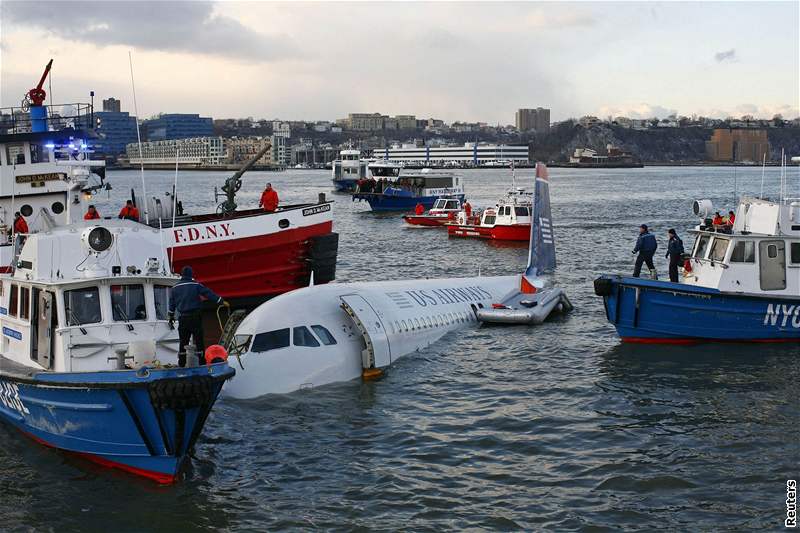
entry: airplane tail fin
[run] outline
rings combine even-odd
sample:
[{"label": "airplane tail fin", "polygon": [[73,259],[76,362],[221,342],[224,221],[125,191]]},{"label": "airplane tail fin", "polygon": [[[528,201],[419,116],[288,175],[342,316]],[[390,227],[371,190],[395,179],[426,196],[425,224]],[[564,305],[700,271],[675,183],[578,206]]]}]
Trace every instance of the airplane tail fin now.
[{"label": "airplane tail fin", "polygon": [[539,274],[553,270],[556,266],[556,259],[554,239],[552,224],[549,188],[549,178],[546,166],[542,163],[536,163],[535,191],[530,238],[528,263],[523,278],[523,290],[526,281],[524,277],[534,277]]}]

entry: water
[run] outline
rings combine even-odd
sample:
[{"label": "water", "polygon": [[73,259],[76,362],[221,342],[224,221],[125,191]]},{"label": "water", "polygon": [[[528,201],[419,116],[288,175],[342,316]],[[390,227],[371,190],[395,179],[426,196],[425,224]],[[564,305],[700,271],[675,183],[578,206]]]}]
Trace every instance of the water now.
[{"label": "water", "polygon": [[[649,223],[665,249],[667,228],[674,226],[690,245],[686,230],[694,223],[690,200],[708,197],[727,212],[734,196],[732,168],[649,168],[607,171],[552,169],[552,195],[559,268],[549,281],[567,289],[576,311],[537,327],[477,328],[450,335],[430,349],[401,359],[381,382],[346,382],[287,396],[267,397],[248,402],[220,401],[209,420],[183,483],[167,488],[95,467],[35,445],[5,425],[0,425],[0,529],[131,531],[330,529],[337,530],[609,530],[613,528],[687,530],[779,528],[785,515],[785,480],[798,477],[798,348],[793,345],[661,347],[620,345],[591,286],[598,273],[631,271],[637,225]],[[396,215],[375,215],[345,196],[335,196],[335,227],[340,234],[339,281],[514,273],[524,267],[526,250],[469,240],[449,240],[443,231],[404,227]],[[246,174],[240,205],[256,205],[265,181],[271,181],[284,201],[307,201],[329,190],[328,173],[314,171]],[[186,209],[213,207],[212,190],[228,174],[182,172],[179,187]],[[507,169],[465,172],[470,200],[479,207],[497,199],[510,183]],[[759,193],[761,169],[737,170],[738,192]],[[109,172],[118,199],[139,182],[139,172]],[[163,192],[171,188],[172,172],[147,172],[149,190]],[[101,214],[115,213],[123,202],[97,198]],[[778,192],[778,169],[767,170],[767,194]],[[789,192],[794,195],[799,181],[794,168]],[[518,183],[530,180],[530,171],[519,172]],[[666,261],[656,263],[666,275]]]}]

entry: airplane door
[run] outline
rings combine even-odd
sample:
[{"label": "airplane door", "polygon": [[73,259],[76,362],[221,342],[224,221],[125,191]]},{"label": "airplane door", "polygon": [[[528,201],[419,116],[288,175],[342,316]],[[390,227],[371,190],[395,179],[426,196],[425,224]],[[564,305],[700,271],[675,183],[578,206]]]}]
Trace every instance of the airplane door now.
[{"label": "airplane door", "polygon": [[366,344],[366,349],[362,350],[362,369],[387,367],[391,362],[391,352],[387,333],[380,319],[370,304],[360,295],[351,294],[339,297],[342,302],[341,306],[350,317],[361,332]]},{"label": "airplane door", "polygon": [[38,295],[36,319],[37,323],[37,339],[36,337],[37,348],[36,353],[39,364],[46,368],[51,368],[52,330],[52,324],[54,297],[53,292],[39,291]]}]

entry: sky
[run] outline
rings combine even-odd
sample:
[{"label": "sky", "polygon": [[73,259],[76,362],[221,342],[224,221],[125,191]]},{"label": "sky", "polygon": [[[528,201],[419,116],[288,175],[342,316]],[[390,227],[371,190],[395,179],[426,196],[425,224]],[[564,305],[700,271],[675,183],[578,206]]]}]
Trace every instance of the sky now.
[{"label": "sky", "polygon": [[622,115],[634,118],[664,117],[672,113],[718,117],[749,115],[770,118],[777,112],[790,119],[800,115],[800,2],[395,2],[124,2],[51,2],[0,0],[0,107],[18,105],[26,91],[35,86],[47,61],[53,57],[52,88],[54,103],[85,102],[91,89],[98,100],[112,96],[122,100],[123,111],[135,112],[128,57],[132,56],[139,116],[148,117],[160,112],[198,113],[216,118],[280,118],[290,120],[335,120],[355,111],[513,125],[517,107],[550,107],[553,121],[590,114],[602,117]]}]

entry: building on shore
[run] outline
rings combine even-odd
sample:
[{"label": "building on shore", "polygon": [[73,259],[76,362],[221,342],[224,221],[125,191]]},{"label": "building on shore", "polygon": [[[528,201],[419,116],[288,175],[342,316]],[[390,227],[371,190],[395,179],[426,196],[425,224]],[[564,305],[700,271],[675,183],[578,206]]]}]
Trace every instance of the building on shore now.
[{"label": "building on shore", "polygon": [[416,142],[373,150],[373,158],[384,159],[400,162],[423,164],[440,164],[457,163],[477,166],[487,163],[513,161],[517,163],[529,163],[529,149],[527,145],[503,145],[472,143],[453,146],[418,146]]},{"label": "building on shore", "polygon": [[393,117],[379,113],[350,113],[347,118],[337,120],[336,124],[345,130],[352,131],[371,131],[419,129],[427,125],[428,121],[418,121],[415,115],[398,115]]},{"label": "building on shore", "polygon": [[627,163],[634,163],[634,158],[632,154],[624,151],[624,150],[611,144],[606,144],[606,154],[599,154],[596,150],[589,148],[576,148],[569,160],[569,164],[604,164]]},{"label": "building on shore", "polygon": [[770,147],[766,129],[715,129],[710,140],[706,142],[706,159],[712,161],[749,161],[756,162],[761,161],[765,157],[770,158]]},{"label": "building on shore", "polygon": [[201,117],[197,114],[161,114],[154,118],[149,119],[142,121],[143,137],[149,141],[157,141],[177,139],[210,137],[214,135],[213,126],[213,119],[206,117]]},{"label": "building on shore", "polygon": [[227,160],[223,137],[200,137],[143,142],[140,156],[139,143],[131,143],[127,145],[127,156],[130,164],[175,165],[176,161],[180,165],[208,166],[225,164]]},{"label": "building on shore", "polygon": [[137,130],[136,117],[130,116],[128,112],[120,112],[120,100],[111,98],[103,101],[104,111],[94,112],[94,128],[99,138],[92,142],[93,148],[98,155],[113,158],[126,153],[127,144],[137,142]]},{"label": "building on shore", "polygon": [[517,110],[515,117],[516,129],[521,132],[533,131],[544,134],[549,133],[550,129],[550,109],[538,107],[534,109],[522,108]]},{"label": "building on shore", "polygon": [[111,97],[102,101],[102,110],[105,112],[112,112],[121,113],[121,101],[114,98],[115,97]]},{"label": "building on shore", "polygon": [[[260,151],[269,145],[272,146],[272,139],[269,137],[233,137],[224,139],[224,145],[227,162],[233,164],[244,164],[254,157]],[[273,150],[269,150],[254,164],[259,165],[273,165]]]}]

